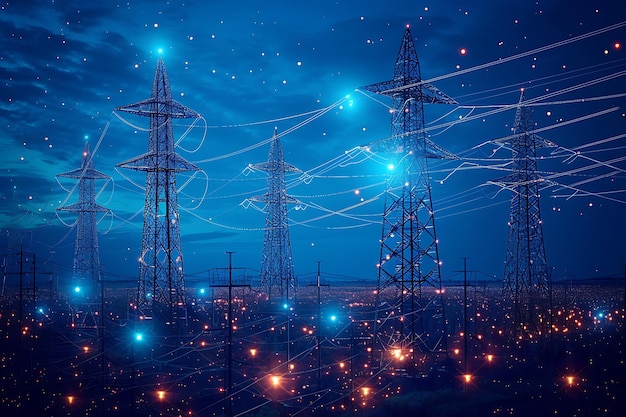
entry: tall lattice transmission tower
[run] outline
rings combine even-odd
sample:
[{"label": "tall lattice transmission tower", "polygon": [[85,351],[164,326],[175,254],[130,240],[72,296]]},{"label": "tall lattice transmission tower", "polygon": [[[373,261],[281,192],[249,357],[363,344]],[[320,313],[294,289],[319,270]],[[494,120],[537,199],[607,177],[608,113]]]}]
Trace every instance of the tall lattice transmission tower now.
[{"label": "tall lattice transmission tower", "polygon": [[278,297],[282,300],[286,300],[295,295],[297,284],[292,257],[288,220],[288,211],[287,204],[300,202],[287,194],[285,176],[286,172],[300,172],[300,170],[284,161],[284,155],[279,136],[275,128],[271,143],[267,162],[249,165],[249,169],[267,171],[267,190],[265,194],[253,197],[249,200],[266,203],[266,218],[264,242],[261,268],[260,285],[263,292],[267,295],[268,299]]},{"label": "tall lattice transmission tower", "polygon": [[110,211],[108,209],[96,203],[95,180],[110,180],[109,176],[94,169],[93,161],[88,142],[86,142],[83,149],[81,167],[58,175],[58,177],[77,179],[78,199],[76,203],[56,208],[60,211],[77,213],[76,228],[76,239],[72,272],[73,276],[72,283],[73,293],[71,298],[72,314],[72,325],[79,327],[97,327],[99,322],[95,315],[98,310],[99,299],[100,295],[99,285],[102,285],[101,269],[97,231],[98,214]]},{"label": "tall lattice transmission tower", "polygon": [[116,166],[146,172],[144,215],[141,256],[137,292],[137,312],[140,318],[154,318],[161,324],[172,325],[175,330],[187,325],[187,314],[183,266],[183,255],[181,246],[176,177],[179,172],[199,170],[196,166],[179,156],[175,150],[173,131],[173,119],[190,118],[200,118],[199,114],[172,99],[170,86],[163,60],[158,59],[152,89],[152,96],[145,100],[125,106],[117,107],[116,110],[150,118],[148,152],[121,163]]},{"label": "tall lattice transmission tower", "polygon": [[430,84],[422,81],[419,62],[410,31],[407,26],[395,64],[393,79],[361,88],[374,93],[386,95],[392,98],[391,121],[391,136],[380,145],[383,151],[397,154],[396,174],[389,178],[382,221],[383,225],[380,256],[378,267],[378,298],[374,334],[374,350],[378,349],[378,343],[383,351],[393,351],[397,355],[414,355],[416,351],[433,352],[445,349],[443,313],[441,298],[440,266],[427,158],[455,158],[455,156],[436,145],[427,138],[424,129],[424,103],[457,104],[454,100]]},{"label": "tall lattice transmission tower", "polygon": [[543,332],[549,322],[548,307],[549,273],[545,250],[540,212],[540,190],[543,180],[537,172],[536,149],[544,147],[554,147],[553,143],[534,134],[530,110],[523,102],[523,90],[522,90],[516,112],[512,135],[503,142],[512,149],[511,174],[496,184],[512,191],[510,210],[508,238],[505,266],[503,291],[505,299],[512,303],[511,307],[512,332],[516,335]]}]

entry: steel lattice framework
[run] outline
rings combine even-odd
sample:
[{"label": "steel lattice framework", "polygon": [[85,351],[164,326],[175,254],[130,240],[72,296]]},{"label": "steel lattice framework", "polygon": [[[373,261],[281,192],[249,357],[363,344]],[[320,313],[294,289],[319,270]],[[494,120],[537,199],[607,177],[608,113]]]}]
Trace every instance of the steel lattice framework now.
[{"label": "steel lattice framework", "polygon": [[391,136],[380,144],[381,150],[398,154],[400,159],[395,168],[396,175],[390,178],[387,189],[383,220],[380,257],[378,268],[378,307],[376,313],[374,336],[374,346],[380,343],[382,349],[393,349],[398,355],[398,348],[403,352],[433,352],[441,349],[444,333],[443,313],[441,301],[441,289],[440,266],[427,158],[455,158],[453,155],[431,142],[424,133],[424,103],[456,104],[456,101],[429,84],[422,81],[420,66],[410,31],[407,27],[395,64],[393,79],[361,88],[368,91],[392,97]]},{"label": "steel lattice framework", "polygon": [[176,325],[186,324],[187,316],[183,266],[183,255],[181,246],[176,179],[176,173],[187,171],[200,170],[196,166],[179,156],[175,150],[172,119],[191,118],[200,118],[199,114],[172,99],[170,86],[163,60],[158,59],[152,89],[152,95],[149,99],[125,106],[117,107],[116,110],[150,118],[148,152],[121,163],[116,166],[146,172],[146,179],[143,232],[137,295],[137,304],[138,314],[157,319],[162,323]]},{"label": "steel lattice framework", "polygon": [[57,208],[56,210],[77,213],[76,228],[76,239],[73,264],[73,287],[77,290],[72,300],[73,309],[82,313],[72,314],[77,326],[98,326],[98,321],[94,318],[95,307],[98,303],[99,293],[97,288],[101,283],[101,270],[97,230],[98,214],[108,212],[108,209],[96,203],[95,180],[110,180],[109,176],[94,169],[92,156],[88,143],[85,143],[82,155],[81,167],[58,175],[58,177],[77,179],[78,199],[76,203]]},{"label": "steel lattice framework", "polygon": [[266,218],[264,242],[261,269],[260,284],[261,288],[266,294],[268,298],[278,297],[282,300],[287,300],[296,293],[297,283],[294,271],[290,241],[288,221],[288,211],[287,204],[300,202],[286,193],[285,172],[300,172],[300,170],[284,161],[284,155],[280,140],[275,129],[270,146],[267,162],[252,165],[248,168],[267,172],[267,193],[254,197],[250,200],[266,203]]},{"label": "steel lattice framework", "polygon": [[540,210],[540,190],[543,180],[537,172],[536,149],[544,147],[554,147],[553,143],[541,138],[533,133],[533,124],[529,108],[523,105],[523,90],[517,107],[512,137],[504,141],[512,150],[512,173],[498,184],[512,191],[510,211],[507,249],[505,263],[503,294],[506,300],[512,301],[512,330],[514,334],[535,333],[545,331],[548,320],[548,304],[549,274],[544,243]]}]

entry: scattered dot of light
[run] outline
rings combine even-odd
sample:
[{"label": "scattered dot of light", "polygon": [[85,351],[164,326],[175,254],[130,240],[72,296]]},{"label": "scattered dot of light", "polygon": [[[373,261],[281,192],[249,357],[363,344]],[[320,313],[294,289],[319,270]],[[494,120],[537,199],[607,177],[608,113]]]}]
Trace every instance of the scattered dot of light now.
[{"label": "scattered dot of light", "polygon": [[461,48],[460,50],[460,54],[463,55],[465,55],[467,52],[466,48]]},{"label": "scattered dot of light", "polygon": [[614,44],[614,48],[616,49],[620,49],[621,47],[621,46],[620,42],[615,42]]}]

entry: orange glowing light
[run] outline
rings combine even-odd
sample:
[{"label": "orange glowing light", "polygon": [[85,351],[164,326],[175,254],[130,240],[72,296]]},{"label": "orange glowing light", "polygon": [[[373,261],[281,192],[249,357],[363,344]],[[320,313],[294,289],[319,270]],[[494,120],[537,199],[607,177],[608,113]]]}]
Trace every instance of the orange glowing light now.
[{"label": "orange glowing light", "polygon": [[467,383],[469,383],[471,380],[472,376],[469,374],[464,374],[463,377],[464,377],[464,381]]},{"label": "orange glowing light", "polygon": [[68,404],[73,404],[74,400],[74,396],[68,396],[67,398]]},{"label": "orange glowing light", "polygon": [[573,385],[575,380],[574,376],[567,376],[566,378],[568,385],[572,386]]},{"label": "orange glowing light", "polygon": [[252,348],[251,350],[250,348],[250,353],[252,357],[253,355],[253,358],[256,354],[257,353],[257,349]]},{"label": "orange glowing light", "polygon": [[165,391],[161,390],[157,391],[157,396],[159,400],[163,400],[165,397]]},{"label": "orange glowing light", "polygon": [[369,395],[370,391],[370,388],[366,387],[364,387],[360,390],[362,390],[362,394],[365,396]]},{"label": "orange glowing light", "polygon": [[278,386],[280,383],[280,377],[278,376],[271,376],[270,378],[273,386]]},{"label": "orange glowing light", "polygon": [[492,362],[493,358],[493,355],[492,354],[488,354],[487,357],[488,362]]}]

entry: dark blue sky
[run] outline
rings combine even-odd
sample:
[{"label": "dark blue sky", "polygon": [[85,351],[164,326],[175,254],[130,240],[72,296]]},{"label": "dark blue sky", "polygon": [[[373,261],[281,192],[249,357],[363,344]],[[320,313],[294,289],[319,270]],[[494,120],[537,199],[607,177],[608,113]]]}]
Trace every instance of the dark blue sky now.
[{"label": "dark blue sky", "polygon": [[114,2],[36,1],[4,2],[0,7],[0,140],[3,146],[0,187],[0,244],[4,253],[14,254],[21,246],[61,277],[71,275],[74,235],[71,213],[57,216],[55,209],[76,199],[71,182],[55,180],[55,175],[79,167],[85,139],[91,144],[96,169],[111,175],[97,201],[113,211],[99,225],[102,264],[112,278],[134,280],[138,272],[143,202],[142,176],[114,166],[147,150],[147,121],[113,113],[113,108],[148,98],[158,56],[164,58],[174,98],[205,117],[185,135],[189,121],[178,122],[174,135],[181,137],[180,154],[204,170],[190,181],[187,173],[178,176],[182,242],[188,280],[205,279],[207,270],[228,265],[224,251],[236,251],[232,261],[255,275],[260,268],[265,218],[259,202],[249,206],[246,199],[264,192],[265,173],[245,171],[247,165],[265,161],[275,125],[281,133],[286,160],[309,175],[289,177],[289,193],[304,203],[290,209],[291,241],[296,274],[305,282],[313,277],[319,260],[326,276],[376,280],[384,186],[390,154],[368,158],[355,147],[389,137],[389,99],[356,92],[358,87],[392,78],[394,61],[407,23],[411,26],[424,78],[458,101],[460,106],[426,105],[426,123],[431,140],[462,158],[453,162],[431,161],[432,193],[444,280],[456,278],[466,256],[469,267],[481,276],[501,280],[506,248],[510,193],[487,182],[505,176],[510,152],[490,142],[509,135],[513,122],[520,89],[537,104],[532,107],[537,130],[562,148],[542,150],[539,168],[545,180],[541,204],[547,258],[556,278],[622,276],[626,260],[625,181],[626,87],[626,7],[617,1],[599,1],[573,6],[569,1],[509,2],[400,1],[390,2],[338,1],[295,2],[163,1]]}]

